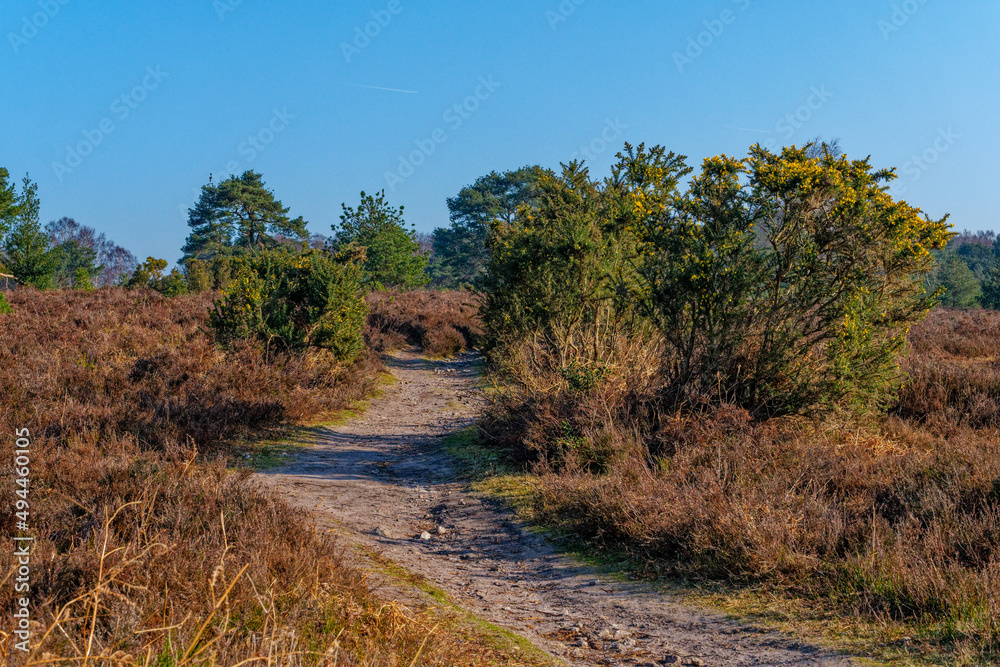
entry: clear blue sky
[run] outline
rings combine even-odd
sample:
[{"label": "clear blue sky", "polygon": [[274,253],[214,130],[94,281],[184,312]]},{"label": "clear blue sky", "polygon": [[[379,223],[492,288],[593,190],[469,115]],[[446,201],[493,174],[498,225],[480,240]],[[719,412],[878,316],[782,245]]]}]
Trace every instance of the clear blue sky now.
[{"label": "clear blue sky", "polygon": [[[185,214],[208,175],[257,169],[295,217],[303,214],[313,232],[328,233],[344,201],[355,204],[361,190],[385,189],[421,232],[447,224],[446,198],[484,173],[537,163],[554,168],[590,145],[592,174],[604,175],[624,141],[658,143],[697,162],[723,152],[743,156],[753,142],[802,143],[813,137],[839,138],[849,156],[871,155],[875,166],[899,166],[906,199],[935,216],[949,212],[957,228],[1000,228],[995,202],[1000,135],[1000,3],[990,0],[791,2],[736,0],[693,2],[578,0],[479,2],[388,0],[349,2],[230,0],[177,0],[167,3],[66,0],[0,0],[0,164],[18,178],[26,171],[39,183],[43,221],[68,215],[105,233],[137,254],[176,260],[187,233]],[[374,38],[354,40],[374,18],[387,25],[366,27]],[[102,125],[113,130],[97,142]]]}]

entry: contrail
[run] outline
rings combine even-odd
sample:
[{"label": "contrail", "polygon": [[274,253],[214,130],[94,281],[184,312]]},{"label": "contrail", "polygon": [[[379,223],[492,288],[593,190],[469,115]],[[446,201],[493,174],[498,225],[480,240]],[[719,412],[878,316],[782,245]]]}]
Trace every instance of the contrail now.
[{"label": "contrail", "polygon": [[391,88],[370,85],[358,84],[346,83],[342,83],[342,85],[380,90],[405,93],[412,94],[418,94],[418,91],[406,90]]},{"label": "contrail", "polygon": [[730,125],[725,125],[724,127],[737,130],[754,132],[761,133],[771,134],[774,132],[767,130],[763,130],[751,128],[742,127]]}]

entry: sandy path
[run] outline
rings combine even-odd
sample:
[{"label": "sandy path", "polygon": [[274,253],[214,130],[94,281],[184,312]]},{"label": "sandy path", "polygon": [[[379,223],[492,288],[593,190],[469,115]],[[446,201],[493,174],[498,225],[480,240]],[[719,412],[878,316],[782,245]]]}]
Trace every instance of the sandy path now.
[{"label": "sandy path", "polygon": [[[693,609],[656,593],[648,585],[611,579],[556,553],[544,539],[526,530],[508,510],[465,489],[452,459],[441,448],[441,437],[472,423],[478,398],[473,354],[448,362],[429,361],[406,351],[387,361],[398,381],[362,415],[346,425],[319,431],[316,445],[291,457],[287,466],[262,473],[261,478],[280,489],[292,503],[312,510],[317,525],[333,529],[346,540],[372,548],[447,592],[456,604],[521,636],[572,665],[852,665],[850,660],[781,635],[736,622],[710,611]],[[424,529],[433,533],[431,540],[418,539]]]}]

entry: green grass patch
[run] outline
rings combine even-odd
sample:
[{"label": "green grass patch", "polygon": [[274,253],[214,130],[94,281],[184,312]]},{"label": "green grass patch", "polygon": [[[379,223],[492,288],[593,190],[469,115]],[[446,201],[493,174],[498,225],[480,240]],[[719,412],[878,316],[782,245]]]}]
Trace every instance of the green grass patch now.
[{"label": "green grass patch", "polygon": [[516,465],[505,451],[483,445],[479,439],[476,427],[471,426],[452,433],[444,438],[443,443],[445,451],[460,463],[463,476],[470,481],[477,482],[501,476],[513,475],[517,473]]},{"label": "green grass patch", "polygon": [[254,446],[244,454],[240,462],[243,466],[258,470],[271,469],[285,465],[296,453],[306,448],[302,445],[287,443],[268,443]]}]

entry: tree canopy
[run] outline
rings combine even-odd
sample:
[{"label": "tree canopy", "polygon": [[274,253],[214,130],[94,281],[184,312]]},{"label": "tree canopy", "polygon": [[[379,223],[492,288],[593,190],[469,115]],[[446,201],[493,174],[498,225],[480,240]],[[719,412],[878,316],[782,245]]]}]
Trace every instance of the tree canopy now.
[{"label": "tree canopy", "polygon": [[365,283],[371,286],[411,288],[421,286],[427,282],[425,271],[428,259],[420,253],[415,231],[406,229],[403,217],[403,207],[394,208],[384,199],[386,194],[382,191],[373,196],[362,192],[360,204],[355,208],[342,204],[341,222],[332,226],[334,234],[329,247],[336,252],[343,252],[353,248],[364,253],[364,259],[362,264]]},{"label": "tree canopy", "polygon": [[6,236],[3,241],[3,264],[19,283],[33,285],[42,289],[52,287],[60,256],[58,249],[54,248],[47,234],[43,232],[39,223],[40,204],[37,193],[37,186],[27,175],[23,178],[21,192],[16,195],[13,207],[9,204],[0,204],[6,207],[4,218],[4,225]]},{"label": "tree canopy", "polygon": [[188,225],[192,229],[183,248],[185,262],[190,259],[210,259],[218,255],[235,255],[274,247],[279,244],[275,237],[292,237],[299,240],[308,239],[305,222],[302,217],[292,219],[288,217],[289,208],[285,207],[266,186],[260,174],[251,170],[238,177],[232,176],[216,185],[211,182],[203,186],[198,202],[189,211]]},{"label": "tree canopy", "polygon": [[997,234],[991,231],[970,232],[966,231],[955,236],[946,249],[934,251],[935,269],[927,276],[927,289],[931,292],[937,292],[939,301],[945,307],[966,309],[980,307],[1000,310],[1000,243]]},{"label": "tree canopy", "polygon": [[16,191],[13,183],[8,183],[9,173],[5,168],[0,168],[0,238],[6,235],[17,211]]},{"label": "tree canopy", "polygon": [[118,245],[91,227],[79,223],[72,218],[64,217],[46,224],[45,230],[54,245],[59,249],[62,256],[56,274],[56,282],[58,286],[69,286],[75,284],[76,273],[82,268],[96,287],[116,285],[127,279],[138,265],[138,261],[132,253]]},{"label": "tree canopy", "polygon": [[553,174],[536,165],[500,173],[495,171],[479,178],[473,184],[462,189],[457,196],[447,200],[451,226],[435,229],[432,236],[433,255],[429,269],[433,281],[441,286],[454,287],[470,283],[483,273],[487,258],[486,242],[490,223],[495,219],[510,224],[521,206],[537,206],[539,194],[538,181],[543,174]]}]

